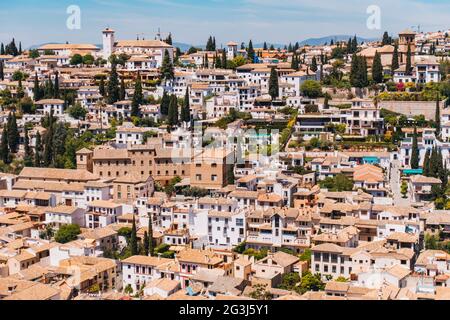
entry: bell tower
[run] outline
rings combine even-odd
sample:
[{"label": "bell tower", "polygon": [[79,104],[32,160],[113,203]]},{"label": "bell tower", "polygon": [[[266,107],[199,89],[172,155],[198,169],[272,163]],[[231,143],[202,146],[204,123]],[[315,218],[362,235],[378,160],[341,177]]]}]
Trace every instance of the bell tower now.
[{"label": "bell tower", "polygon": [[106,61],[112,54],[114,49],[115,37],[115,31],[109,28],[106,28],[106,29],[102,31],[103,37],[103,57]]}]

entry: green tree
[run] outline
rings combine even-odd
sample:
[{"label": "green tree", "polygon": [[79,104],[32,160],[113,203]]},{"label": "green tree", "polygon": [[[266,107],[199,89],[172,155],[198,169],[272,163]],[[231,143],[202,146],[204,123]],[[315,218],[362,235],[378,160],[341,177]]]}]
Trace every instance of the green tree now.
[{"label": "green tree", "polygon": [[345,191],[352,191],[354,186],[353,181],[346,177],[346,176],[342,174],[338,174],[334,177],[329,177],[324,180],[320,182],[321,187],[333,192],[336,191],[340,192]]},{"label": "green tree", "polygon": [[92,55],[88,54],[84,56],[83,55],[82,62],[85,65],[93,65],[95,61],[95,59]]},{"label": "green tree", "polygon": [[426,176],[430,176],[430,156],[431,154],[430,149],[427,149],[424,157],[423,170],[423,175]]},{"label": "green tree", "polygon": [[140,117],[141,115],[140,106],[143,102],[144,99],[142,89],[142,85],[140,76],[139,71],[137,77],[135,84],[135,88],[133,96],[132,104],[131,115],[135,117]]},{"label": "green tree", "polygon": [[317,72],[318,69],[316,57],[314,56],[313,55],[311,67],[310,69],[312,70],[310,71]]},{"label": "green tree", "polygon": [[56,233],[55,236],[55,241],[59,243],[64,244],[77,239],[77,236],[81,233],[80,226],[76,224],[68,224],[66,225],[62,225]]},{"label": "green tree", "polygon": [[377,51],[375,54],[375,55],[372,68],[372,79],[375,81],[373,82],[379,83],[383,82],[383,68],[381,60],[381,56]]},{"label": "green tree", "polygon": [[10,157],[9,150],[8,140],[7,125],[4,125],[1,139],[0,148],[0,153],[1,159],[5,164],[9,164],[11,159]]},{"label": "green tree", "polygon": [[100,79],[99,87],[99,91],[100,95],[104,98],[106,94],[105,84],[103,75]]},{"label": "green tree", "polygon": [[34,163],[34,167],[41,167],[41,159],[42,145],[41,136],[38,130],[36,130],[35,147],[35,154]]},{"label": "green tree", "polygon": [[27,167],[32,167],[34,163],[32,147],[31,149],[30,145],[27,125],[25,122],[24,127],[24,166]]},{"label": "green tree", "polygon": [[74,54],[70,60],[70,65],[79,65],[83,63],[83,57],[79,54]]},{"label": "green tree", "polygon": [[174,79],[174,70],[173,65],[171,61],[169,53],[167,49],[165,49],[164,56],[161,68],[161,76],[163,80],[168,81]]},{"label": "green tree", "polygon": [[121,78],[119,93],[119,99],[120,101],[124,101],[126,97],[126,91],[124,77]]},{"label": "green tree", "polygon": [[322,94],[322,87],[320,83],[320,82],[313,80],[307,80],[302,83],[302,84],[300,89],[303,94],[304,95],[310,98],[317,98],[321,96]]},{"label": "green tree", "polygon": [[60,98],[60,92],[59,77],[59,73],[57,72],[55,72],[55,78],[53,90],[53,98],[58,99]]},{"label": "green tree", "polygon": [[391,67],[391,71],[393,75],[394,71],[398,69],[400,65],[399,64],[398,46],[399,45],[395,44],[394,49],[392,60]]},{"label": "green tree", "polygon": [[16,117],[15,113],[10,113],[8,117],[7,130],[8,139],[9,149],[11,153],[15,153],[17,152],[20,141],[20,137],[17,125]]},{"label": "green tree", "polygon": [[68,111],[69,115],[75,119],[84,119],[87,113],[87,110],[84,108],[82,106],[78,101],[77,103],[69,108],[68,107]]},{"label": "green tree", "polygon": [[153,235],[153,226],[152,215],[153,214],[149,213],[148,230],[148,253],[150,256],[154,256],[154,244],[155,246]]},{"label": "green tree", "polygon": [[178,117],[178,103],[177,99],[175,95],[171,95],[170,100],[169,108],[168,113],[168,121],[169,125],[174,126],[172,125],[177,125],[179,120]]},{"label": "green tree", "polygon": [[161,114],[167,116],[169,111],[170,100],[170,96],[168,95],[166,91],[164,91],[163,94],[162,99],[161,97],[160,110]]},{"label": "green tree", "polygon": [[313,275],[309,270],[302,275],[301,281],[299,287],[299,293],[303,294],[309,291],[322,291],[325,289],[325,285],[321,278],[321,274],[317,274]]},{"label": "green tree", "polygon": [[107,100],[109,104],[113,104],[118,101],[119,101],[119,81],[116,64],[112,64],[110,75],[108,83],[108,98]]},{"label": "green tree", "polygon": [[412,59],[411,46],[409,43],[408,46],[406,60],[406,73],[407,75],[411,75],[412,67]]},{"label": "green tree", "polygon": [[418,169],[419,167],[419,151],[418,144],[417,129],[418,128],[414,127],[414,131],[412,144],[411,157],[411,168],[414,169]]},{"label": "green tree", "polygon": [[272,66],[269,81],[269,94],[272,98],[272,100],[276,99],[279,95],[279,85],[278,74],[277,70],[273,67]]},{"label": "green tree", "polygon": [[249,60],[250,60],[252,64],[253,63],[255,62],[255,52],[253,46],[252,40],[250,40],[249,43],[247,51],[247,55]]},{"label": "green tree", "polygon": [[186,88],[186,91],[185,96],[183,101],[183,105],[181,111],[181,121],[184,122],[190,122],[190,101],[189,92],[189,88]]},{"label": "green tree", "polygon": [[130,240],[130,245],[131,255],[133,256],[138,254],[138,250],[137,235],[136,224],[135,220],[135,216],[133,214],[132,226]]},{"label": "green tree", "polygon": [[440,136],[441,132],[440,106],[440,94],[441,93],[437,92],[436,103],[435,117],[436,135],[438,137]]},{"label": "green tree", "polygon": [[390,45],[392,43],[392,39],[389,35],[387,31],[385,31],[383,35],[382,42],[382,46],[386,45]]},{"label": "green tree", "polygon": [[0,61],[0,80],[3,81],[4,81],[4,65],[3,61]]}]

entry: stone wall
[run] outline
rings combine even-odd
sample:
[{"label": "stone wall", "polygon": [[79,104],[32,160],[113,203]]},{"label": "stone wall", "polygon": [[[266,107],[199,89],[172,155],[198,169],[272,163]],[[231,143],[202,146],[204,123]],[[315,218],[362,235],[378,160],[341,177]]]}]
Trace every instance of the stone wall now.
[{"label": "stone wall", "polygon": [[[419,115],[424,115],[427,120],[435,120],[436,105],[436,101],[379,101],[379,107],[394,112],[402,114],[408,117],[413,117]],[[440,102],[441,110],[445,107],[445,100]]]}]

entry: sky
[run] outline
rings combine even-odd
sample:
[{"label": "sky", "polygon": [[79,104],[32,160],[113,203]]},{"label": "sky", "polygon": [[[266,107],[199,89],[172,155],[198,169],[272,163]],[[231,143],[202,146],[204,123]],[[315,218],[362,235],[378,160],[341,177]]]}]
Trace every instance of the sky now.
[{"label": "sky", "polygon": [[[13,37],[22,43],[24,48],[34,45],[51,42],[90,43],[101,44],[101,30],[108,26],[116,31],[116,39],[134,39],[139,35],[148,39],[154,38],[159,28],[164,36],[171,32],[173,36],[173,41],[196,45],[205,44],[209,35],[215,36],[218,46],[229,41],[246,42],[251,38],[255,44],[263,42],[287,44],[313,37],[344,34],[365,37],[380,37],[385,30],[394,35],[406,28],[417,30],[419,24],[422,31],[436,31],[450,28],[450,0],[20,0],[10,1],[2,0],[0,11],[0,41],[6,43]],[[69,17],[67,8],[72,5],[79,6],[81,13],[81,28],[73,30],[67,29],[66,22]],[[380,30],[370,30],[366,23],[370,15],[366,11],[371,4],[380,7],[381,26]]]}]

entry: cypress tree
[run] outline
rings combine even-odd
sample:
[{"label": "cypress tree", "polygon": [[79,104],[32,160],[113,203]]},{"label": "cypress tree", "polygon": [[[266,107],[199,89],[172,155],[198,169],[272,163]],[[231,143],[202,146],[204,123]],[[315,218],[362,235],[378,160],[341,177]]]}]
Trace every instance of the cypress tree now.
[{"label": "cypress tree", "polygon": [[222,63],[221,61],[222,67],[223,69],[227,69],[227,57],[225,49],[223,49],[222,52]]},{"label": "cypress tree", "polygon": [[311,71],[316,72],[317,72],[318,69],[317,64],[316,57],[314,56],[313,55],[311,67]]},{"label": "cypress tree", "polygon": [[355,35],[352,41],[352,53],[356,53],[358,49],[358,44],[356,35]]},{"label": "cypress tree", "polygon": [[119,99],[120,101],[124,101],[126,97],[126,93],[125,86],[124,78],[122,76],[121,81],[119,92]]},{"label": "cypress tree", "polygon": [[430,156],[431,154],[430,149],[427,149],[424,157],[423,170],[423,175],[425,176],[429,176],[430,174]]},{"label": "cypress tree", "polygon": [[32,167],[33,165],[33,155],[32,150],[29,144],[29,138],[27,125],[25,122],[24,127],[24,153],[25,151],[24,160],[24,166],[27,167]]},{"label": "cypress tree", "polygon": [[10,113],[8,118],[8,129],[7,127],[8,140],[9,148],[12,153],[16,153],[17,151],[20,140],[20,136],[18,130],[16,118],[15,113]]},{"label": "cypress tree", "polygon": [[167,80],[165,81],[171,80],[174,78],[174,74],[173,65],[171,61],[169,53],[167,49],[166,49],[164,54],[163,63],[162,61],[161,71],[162,79]]},{"label": "cypress tree", "polygon": [[278,74],[275,68],[273,67],[271,70],[269,81],[269,93],[273,100],[279,96],[279,89]]},{"label": "cypress tree", "polygon": [[167,44],[172,45],[172,36],[170,32],[169,34],[165,41]]},{"label": "cypress tree", "polygon": [[390,45],[391,43],[391,38],[389,36],[387,31],[385,31],[383,35],[382,42],[383,47],[385,45]]},{"label": "cypress tree", "polygon": [[0,53],[1,55],[5,55],[5,48],[3,43],[1,43],[0,49]]},{"label": "cypress tree", "polygon": [[0,61],[0,80],[3,81],[4,81],[4,65],[3,61]]},{"label": "cypress tree", "polygon": [[411,47],[409,43],[408,46],[408,47],[406,59],[406,73],[407,75],[411,75],[412,64],[411,57]]},{"label": "cypress tree", "polygon": [[19,42],[19,46],[18,53],[20,56],[22,53],[22,46],[21,42]]},{"label": "cypress tree", "polygon": [[163,93],[163,94],[160,105],[160,111],[162,115],[167,116],[168,114],[169,106],[170,102],[170,98],[166,92],[165,90]]},{"label": "cypress tree", "polygon": [[136,226],[135,217],[133,213],[132,227],[130,241],[130,245],[131,255],[134,256],[138,254],[138,253],[137,233]]},{"label": "cypress tree", "polygon": [[39,132],[40,131],[36,131],[35,149],[34,166],[37,167],[41,167],[41,157],[42,147],[41,136]]},{"label": "cypress tree", "polygon": [[154,248],[153,229],[153,224],[152,217],[151,213],[149,213],[148,232],[148,248],[149,254],[150,256],[154,256]]},{"label": "cypress tree", "polygon": [[383,68],[381,60],[381,55],[377,52],[376,51],[374,58],[372,69],[372,76],[373,80],[377,83],[379,83],[383,82]]},{"label": "cypress tree", "polygon": [[119,82],[116,64],[114,63],[113,62],[111,69],[110,75],[108,83],[108,100],[107,100],[109,104],[113,104],[118,101],[119,101]]},{"label": "cypress tree", "polygon": [[353,39],[349,38],[347,44],[346,49],[347,47],[347,53],[350,54],[355,53],[352,50],[352,40]]},{"label": "cypress tree", "polygon": [[252,64],[255,60],[255,52],[253,47],[252,40],[250,40],[249,43],[247,52],[248,56],[248,58],[251,62]]},{"label": "cypress tree", "polygon": [[144,243],[144,252],[145,256],[148,256],[149,254],[149,243],[148,234],[146,230],[144,233],[143,245]]},{"label": "cypress tree", "polygon": [[105,78],[101,77],[99,87],[99,91],[100,95],[104,98],[106,94],[105,85],[104,79]]},{"label": "cypress tree", "polygon": [[190,109],[189,92],[189,88],[187,88],[186,91],[183,103],[183,106],[181,110],[181,121],[184,122],[190,122]]},{"label": "cypress tree", "polygon": [[48,167],[52,164],[53,160],[53,115],[49,113],[48,118],[48,123],[49,123],[46,134],[45,133],[44,140],[43,157],[42,162],[44,167]]},{"label": "cypress tree", "polygon": [[170,100],[169,108],[168,113],[168,122],[170,126],[172,126],[178,124],[178,106],[177,99],[175,95],[171,95]]},{"label": "cypress tree", "polygon": [[2,161],[6,164],[8,164],[10,161],[10,156],[9,152],[8,139],[7,127],[8,126],[4,125],[2,135],[0,146],[0,156]]},{"label": "cypress tree", "polygon": [[267,44],[265,41],[263,45],[263,50],[267,51],[268,49]]},{"label": "cypress tree", "polygon": [[59,80],[59,73],[57,72],[55,72],[55,81],[53,90],[54,92],[54,97],[55,99],[59,99],[60,95]]},{"label": "cypress tree", "polygon": [[417,133],[417,129],[418,128],[414,127],[414,130],[411,155],[411,168],[414,169],[418,169],[419,167],[419,153],[418,144]]},{"label": "cypress tree", "polygon": [[398,50],[398,46],[399,45],[395,44],[394,49],[392,61],[391,66],[391,71],[393,75],[394,71],[398,69],[399,67],[399,61]]},{"label": "cypress tree", "polygon": [[441,132],[441,127],[440,110],[440,94],[441,93],[437,92],[436,105],[435,117],[436,133],[436,137],[439,137]]},{"label": "cypress tree", "polygon": [[213,37],[212,48],[213,50],[211,51],[216,51],[216,41],[215,37]]},{"label": "cypress tree", "polygon": [[34,100],[37,101],[41,100],[42,96],[41,95],[41,89],[39,83],[39,81],[38,76],[36,71],[35,75],[34,84],[33,94],[34,96]]},{"label": "cypress tree", "polygon": [[438,164],[438,154],[437,147],[433,147],[431,154],[430,160],[430,164],[429,175],[432,177],[438,178],[437,177],[439,165]]},{"label": "cypress tree", "polygon": [[141,82],[140,73],[138,72],[137,78],[135,84],[135,88],[132,102],[132,106],[131,115],[136,117],[140,117],[141,113],[140,110],[140,106],[143,102],[142,84]]}]

